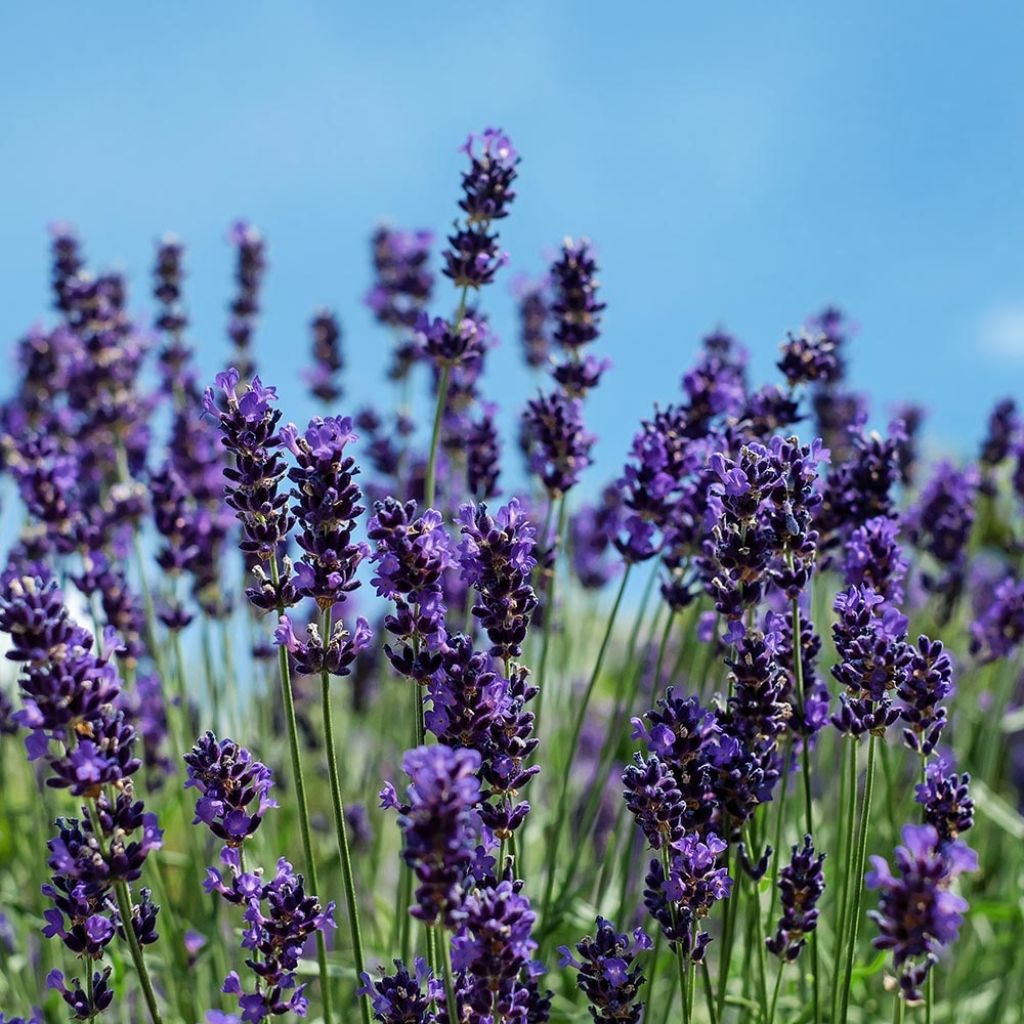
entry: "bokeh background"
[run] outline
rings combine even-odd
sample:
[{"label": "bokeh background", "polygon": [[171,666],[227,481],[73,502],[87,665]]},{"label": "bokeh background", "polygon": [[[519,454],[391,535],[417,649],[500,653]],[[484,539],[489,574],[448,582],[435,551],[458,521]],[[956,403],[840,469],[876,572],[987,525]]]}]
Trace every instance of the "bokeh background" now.
[{"label": "bokeh background", "polygon": [[312,412],[297,371],[307,360],[309,314],[322,303],[336,308],[344,322],[350,404],[378,396],[389,342],[360,303],[369,281],[368,235],[377,220],[443,231],[454,215],[462,138],[489,123],[506,128],[523,154],[518,201],[501,232],[513,263],[486,301],[505,344],[491,359],[486,389],[511,421],[532,384],[520,362],[509,284],[517,271],[540,272],[545,256],[564,234],[587,235],[598,245],[608,308],[602,348],[616,366],[588,403],[605,475],[620,461],[636,424],[655,400],[670,400],[703,332],[724,324],[752,351],[756,377],[768,374],[783,333],[829,301],[841,304],[861,326],[852,348],[852,382],[873,393],[877,423],[899,398],[926,404],[932,445],[966,452],[976,444],[990,401],[1024,384],[1024,5],[994,0],[981,5],[917,0],[847,4],[536,2],[499,5],[222,1],[215,3],[9,4],[0,19],[0,334],[7,345],[48,309],[47,222],[65,218],[79,227],[92,263],[130,271],[137,307],[146,308],[153,241],[170,229],[187,241],[192,338],[210,375],[228,358],[225,328],[232,256],[224,236],[231,219],[249,217],[268,237],[271,264],[256,355],[266,377],[279,385],[289,419]]}]

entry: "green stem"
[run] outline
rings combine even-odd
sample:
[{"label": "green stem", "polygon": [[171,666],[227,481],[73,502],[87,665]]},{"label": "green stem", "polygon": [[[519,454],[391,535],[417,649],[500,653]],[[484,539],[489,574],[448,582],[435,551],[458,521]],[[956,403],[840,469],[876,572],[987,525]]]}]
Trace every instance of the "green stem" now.
[{"label": "green stem", "polygon": [[709,1016],[710,1024],[717,1024],[718,1020],[715,1006],[714,993],[713,993],[707,957],[704,957],[701,962],[701,970],[706,1008]]},{"label": "green stem", "polygon": [[[805,715],[805,700],[801,634],[801,615],[798,599],[793,597],[791,606],[792,614],[792,639],[794,674],[801,722]],[[814,837],[809,750],[809,742],[805,737],[801,745],[801,761],[803,786],[805,830],[807,835]],[[813,1024],[820,1024],[820,996],[818,936],[816,929],[811,935],[812,980],[813,996]]]},{"label": "green stem", "polygon": [[568,815],[568,801],[569,779],[587,710],[600,673],[626,587],[631,567],[626,566],[606,627],[593,670],[583,697],[578,706],[569,743],[566,748],[566,755],[556,813],[552,825],[552,834],[548,853],[546,887],[543,905],[545,926],[548,924],[556,870],[557,859],[564,823]]},{"label": "green stem", "polygon": [[[293,779],[298,807],[300,830],[305,862],[308,885],[307,892],[320,896],[313,852],[305,783],[301,760],[297,725],[287,649],[282,644],[278,649],[281,692],[289,742]],[[324,932],[317,930],[316,941],[324,1024],[332,1024],[331,999]],[[276,555],[270,559],[271,576],[275,591],[279,589],[280,580]],[[279,603],[278,610],[279,616],[284,614],[284,605]]]},{"label": "green stem", "polygon": [[902,1024],[904,1017],[904,1003],[898,991],[894,995],[893,1024]]},{"label": "green stem", "polygon": [[846,1024],[848,1017],[850,990],[859,929],[863,890],[863,877],[866,855],[868,820],[870,816],[877,737],[872,733],[869,743],[864,795],[857,826],[857,834],[855,850],[854,872],[851,878],[850,915],[848,926],[850,934],[846,955],[843,983],[841,991],[841,1009],[839,1021]]},{"label": "green stem", "polygon": [[[330,690],[330,675],[325,665],[321,675],[322,709],[328,767],[337,841],[342,870],[357,979],[361,978],[364,971],[364,961],[360,923],[346,823],[336,751]],[[322,641],[326,650],[332,626],[330,607],[323,612],[323,632]],[[365,994],[358,998],[363,1024],[369,1024],[370,1014],[368,999]]]},{"label": "green stem", "polygon": [[838,1016],[840,987],[839,980],[849,918],[850,872],[853,853],[857,788],[857,766],[858,744],[850,737],[843,737],[839,742],[847,744],[845,776],[845,807],[841,806],[841,825],[843,840],[840,845],[841,859],[839,902],[839,916],[833,951],[833,974],[832,1019],[836,1020]]},{"label": "green stem", "polygon": [[[541,723],[547,687],[547,669],[555,612],[555,605],[557,570],[567,519],[567,497],[564,493],[559,499],[557,524],[554,545],[554,553],[548,590],[543,626],[541,650],[538,662],[536,680],[538,691],[535,708],[534,735],[541,736]],[[546,528],[541,542],[546,542]]]},{"label": "green stem", "polygon": [[451,961],[450,945],[442,925],[439,923],[434,926],[436,941],[441,950],[442,955],[447,1017],[450,1022],[458,1021],[460,1017],[458,1004],[455,993],[454,978]]},{"label": "green stem", "polygon": [[785,961],[780,959],[778,967],[767,1019],[767,1024],[774,1024],[775,1017],[778,998],[781,986]]},{"label": "green stem", "polygon": [[441,426],[447,397],[450,375],[450,365],[446,363],[442,366],[438,387],[425,484],[425,503],[428,508],[433,507],[436,494],[436,467]]},{"label": "green stem", "polygon": [[[734,884],[728,897],[725,902],[725,921],[722,936],[717,991],[717,1010],[719,1018],[723,1017],[729,971],[731,966],[732,950],[739,899],[740,887]],[[726,867],[728,873],[732,857],[732,843],[726,850]],[[725,833],[729,832],[727,819]]]},{"label": "green stem", "polygon": [[651,1005],[659,963],[659,956],[663,939],[663,932],[659,926],[656,936],[651,962],[651,967],[647,980],[645,994],[643,999],[644,1013],[644,1024],[648,1024],[651,1018]]},{"label": "green stem", "polygon": [[140,981],[144,997],[152,1024],[163,1024],[153,987],[140,944],[135,934],[131,899],[125,881],[119,881],[114,884],[114,888],[124,933],[127,939],[132,960]]}]

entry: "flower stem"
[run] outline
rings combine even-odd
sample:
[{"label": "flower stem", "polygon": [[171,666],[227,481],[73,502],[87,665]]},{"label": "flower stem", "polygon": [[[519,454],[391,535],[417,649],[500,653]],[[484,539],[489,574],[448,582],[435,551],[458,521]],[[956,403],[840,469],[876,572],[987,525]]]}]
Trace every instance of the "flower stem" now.
[{"label": "flower stem", "polygon": [[854,870],[850,880],[850,914],[848,925],[850,935],[846,953],[843,983],[841,990],[841,1010],[838,1021],[847,1024],[850,990],[859,929],[863,890],[863,875],[866,856],[868,820],[870,816],[877,737],[872,733],[869,742],[864,794],[857,825],[857,835],[854,853]]},{"label": "flower stem", "polygon": [[[297,801],[300,829],[310,893],[320,896],[313,852],[305,783],[301,760],[297,725],[287,648],[279,646],[278,651],[281,691],[289,742],[293,779]],[[324,933],[318,929],[316,936],[317,954],[324,1024],[332,1024],[331,1000]],[[276,555],[270,559],[271,576],[275,591],[279,589],[280,579]],[[283,604],[278,605],[278,615],[283,615],[285,610]]]},{"label": "flower stem", "polygon": [[436,943],[440,947],[443,964],[444,988],[445,986],[447,1019],[452,1022],[460,1020],[458,1005],[455,992],[454,975],[451,958],[450,945],[442,924],[438,923],[434,926]]},{"label": "flower stem", "polygon": [[[541,736],[541,721],[546,692],[546,675],[555,611],[555,600],[558,559],[560,554],[567,520],[567,498],[564,493],[559,500],[556,532],[554,542],[554,559],[552,565],[544,617],[541,650],[538,661],[536,681],[538,692],[536,700],[534,730],[535,735]],[[545,526],[542,542],[546,542],[547,526]]]},{"label": "flower stem", "polygon": [[858,745],[852,738],[841,739],[848,747],[845,772],[845,811],[841,800],[842,818],[840,822],[842,841],[839,846],[842,860],[841,864],[839,902],[839,916],[833,951],[833,969],[832,1020],[836,1020],[838,1016],[840,986],[839,981],[842,959],[845,948],[849,911],[850,872],[852,860],[852,848],[854,844],[855,814],[857,791],[857,763]]},{"label": "flower stem", "polygon": [[[805,700],[801,632],[801,615],[798,598],[794,597],[791,604],[792,614],[792,642],[794,675],[801,722],[805,721]],[[814,837],[808,736],[801,742],[801,762],[804,803],[804,821],[806,834]],[[820,1024],[820,997],[818,935],[816,929],[810,936],[813,1001],[813,1024]]]},{"label": "flower stem", "polygon": [[629,576],[630,566],[626,566],[614,603],[608,618],[604,634],[593,669],[583,697],[578,706],[569,743],[566,748],[566,758],[562,775],[559,798],[552,826],[552,831],[548,854],[546,885],[543,907],[545,926],[549,921],[558,853],[564,824],[568,814],[568,792],[570,775],[587,710],[600,673]]},{"label": "flower stem", "polygon": [[425,482],[425,503],[428,508],[433,506],[436,494],[436,468],[440,433],[444,410],[447,398],[450,374],[450,365],[446,363],[442,366],[438,387],[437,396]]},{"label": "flower stem", "polygon": [[[357,979],[364,973],[364,961],[358,904],[356,896],[350,850],[348,840],[335,744],[330,688],[330,675],[325,665],[321,674],[322,709],[325,738],[325,753],[327,758],[336,833],[346,899]],[[330,607],[323,612],[323,643],[326,650],[332,626]],[[367,995],[358,996],[363,1024],[369,1024],[370,1014]]]},{"label": "flower stem", "polygon": [[131,900],[127,885],[123,880],[113,883],[124,933],[127,939],[132,960],[139,978],[144,997],[152,1024],[163,1024],[154,991],[140,944],[135,933]]}]

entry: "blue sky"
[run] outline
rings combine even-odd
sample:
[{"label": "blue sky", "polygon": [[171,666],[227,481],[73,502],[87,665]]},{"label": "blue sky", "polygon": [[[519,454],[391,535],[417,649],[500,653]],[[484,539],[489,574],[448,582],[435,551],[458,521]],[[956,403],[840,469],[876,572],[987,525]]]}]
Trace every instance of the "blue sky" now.
[{"label": "blue sky", "polygon": [[[388,343],[359,304],[369,279],[367,238],[377,218],[443,230],[453,217],[463,136],[489,123],[505,126],[523,154],[519,198],[502,231],[515,270],[539,271],[543,253],[566,234],[588,235],[599,245],[608,310],[603,347],[616,366],[590,405],[604,468],[611,473],[640,417],[658,400],[669,401],[702,333],[719,323],[737,332],[766,376],[783,333],[826,302],[839,302],[862,325],[853,350],[853,381],[874,394],[879,417],[899,398],[915,398],[931,408],[931,435],[939,446],[972,450],[991,401],[1024,385],[1024,6],[1010,2],[668,3],[379,4],[222,2],[211,4],[9,4],[0,18],[0,336],[10,344],[48,302],[45,224],[61,217],[77,224],[96,264],[126,268],[134,277],[137,304],[145,308],[153,240],[172,229],[189,244],[189,298],[203,362],[211,373],[227,358],[223,331],[231,268],[224,230],[234,217],[248,216],[268,235],[271,263],[257,357],[267,377],[279,384],[290,419],[311,413],[297,373],[307,354],[306,322],[314,306],[332,304],[344,319],[352,398],[386,400],[379,376]],[[511,417],[531,386],[518,362],[509,273],[486,299],[506,342],[491,361],[487,389]]]}]

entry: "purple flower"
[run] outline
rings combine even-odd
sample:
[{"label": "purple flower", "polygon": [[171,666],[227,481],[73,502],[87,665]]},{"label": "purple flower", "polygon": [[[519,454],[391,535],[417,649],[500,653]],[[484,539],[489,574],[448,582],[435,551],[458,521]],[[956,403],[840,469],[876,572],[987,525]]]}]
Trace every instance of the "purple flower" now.
[{"label": "purple flower", "polygon": [[621,501],[618,486],[610,485],[603,490],[600,500],[597,504],[584,504],[578,507],[570,518],[570,534],[569,555],[578,581],[586,590],[601,590],[615,575],[621,565],[613,556],[612,541],[617,532],[621,516]]},{"label": "purple flower", "polygon": [[437,366],[459,367],[472,366],[480,362],[489,342],[488,329],[484,321],[465,316],[455,325],[441,318],[428,319],[424,314],[418,322],[416,335],[421,351]]},{"label": "purple flower", "polygon": [[369,998],[374,1014],[374,1019],[385,1024],[434,1024],[436,1016],[431,1006],[444,996],[444,984],[434,977],[424,958],[417,958],[412,972],[399,960],[394,960],[395,974],[385,974],[380,967],[382,975],[378,981],[373,981],[365,971],[360,977],[362,985],[358,993]]},{"label": "purple flower", "polygon": [[958,839],[959,835],[972,827],[974,822],[974,804],[969,791],[970,776],[966,773],[958,774],[947,761],[940,759],[927,765],[924,781],[915,787],[915,801],[923,805],[925,823],[935,828],[942,843]]},{"label": "purple flower", "polygon": [[519,158],[508,137],[499,130],[489,128],[479,135],[470,135],[463,148],[470,160],[470,168],[462,176],[463,197],[458,204],[465,214],[465,223],[457,225],[448,239],[449,246],[444,253],[445,267],[443,272],[460,288],[478,288],[492,281],[498,268],[507,262],[507,255],[497,249],[497,234],[489,232],[488,227],[493,221],[507,216],[507,207],[516,196],[511,186],[517,175],[516,168]]},{"label": "purple flower", "polygon": [[233,972],[225,979],[222,992],[239,996],[242,1021],[257,1024],[268,1016],[292,1013],[303,1017],[308,1007],[303,985],[296,986],[296,974],[303,948],[310,937],[335,926],[333,919],[334,902],[322,907],[318,898],[305,892],[303,878],[295,873],[286,859],[280,858],[274,878],[262,884],[249,896],[244,913],[243,947],[251,952],[251,959],[247,961],[256,976],[256,991],[246,993],[237,974]]},{"label": "purple flower", "polygon": [[782,356],[777,365],[791,388],[806,384],[830,385],[840,378],[842,371],[835,341],[827,334],[804,331],[795,337],[792,333],[781,347]]},{"label": "purple flower", "polygon": [[334,622],[326,647],[317,624],[311,622],[306,626],[307,640],[301,641],[295,634],[292,621],[289,616],[283,615],[274,633],[274,644],[285,648],[289,653],[291,663],[299,675],[319,675],[324,671],[333,676],[343,677],[349,675],[357,656],[368,648],[374,635],[366,619],[358,617],[354,631],[350,633],[341,620]]},{"label": "purple flower", "polygon": [[372,582],[380,596],[391,598],[396,604],[395,613],[384,618],[385,629],[403,641],[401,648],[396,650],[385,644],[385,652],[397,671],[424,684],[437,668],[437,652],[446,637],[443,576],[455,563],[453,546],[439,512],[430,508],[417,518],[415,502],[402,503],[389,497],[375,504],[375,514],[368,524],[368,538],[377,545],[370,558],[376,569]]},{"label": "purple flower", "polygon": [[71,1008],[74,1020],[90,1021],[108,1007],[112,1001],[114,993],[109,983],[111,968],[107,967],[101,972],[94,972],[92,976],[92,996],[91,1000],[79,979],[73,979],[69,988],[61,971],[54,969],[46,976],[47,987],[58,992],[66,1004]]},{"label": "purple flower", "polygon": [[409,778],[408,805],[398,805],[400,812],[398,822],[403,834],[403,858],[414,872],[419,883],[416,892],[416,906],[411,909],[413,916],[428,923],[441,919],[447,927],[454,927],[467,891],[466,881],[479,839],[478,805],[480,801],[480,785],[476,775],[481,763],[480,755],[474,750],[453,748],[439,744],[408,751],[403,760],[403,769]]},{"label": "purple flower", "polygon": [[930,755],[937,744],[946,720],[946,709],[939,705],[952,693],[953,662],[940,641],[932,641],[922,634],[919,639],[907,672],[898,685],[898,695],[903,703],[899,714],[907,726],[903,733],[905,741],[910,748],[924,756]]},{"label": "purple flower", "polygon": [[1012,398],[1006,398],[996,403],[989,417],[987,433],[982,443],[979,460],[986,471],[986,475],[1003,463],[1021,442],[1023,426],[1015,402]]},{"label": "purple flower", "polygon": [[326,308],[317,311],[310,323],[312,338],[312,353],[313,365],[304,375],[314,397],[325,403],[334,402],[342,396],[342,389],[337,379],[344,364],[341,349],[341,327],[336,315]]},{"label": "purple flower", "polygon": [[518,308],[520,328],[520,340],[527,365],[536,370],[548,364],[550,344],[546,333],[546,328],[549,315],[546,291],[549,283],[546,277],[534,283],[521,278],[513,284],[513,290],[518,302]]},{"label": "purple flower", "polygon": [[[433,236],[428,230],[402,231],[380,225],[372,236],[373,265],[375,274],[374,285],[363,299],[380,323],[397,328],[414,326],[420,314],[429,302],[433,285],[433,277],[428,266]],[[391,377],[405,376],[392,371]]]},{"label": "purple flower", "polygon": [[816,906],[826,886],[822,868],[825,857],[824,852],[816,855],[810,835],[805,835],[802,847],[793,846],[790,864],[781,869],[778,881],[782,912],[776,932],[765,940],[768,950],[787,962],[795,962],[806,942],[806,937],[816,929],[819,913]]},{"label": "purple flower", "polygon": [[882,597],[870,589],[853,586],[837,595],[834,606],[839,618],[833,626],[833,636],[840,661],[831,670],[837,681],[846,688],[840,712],[832,718],[838,730],[858,736],[867,731],[878,731],[894,721],[898,713],[891,703],[893,691],[905,686],[914,654],[906,639],[907,620],[896,609],[886,606]]},{"label": "purple flower", "polygon": [[907,573],[908,565],[898,540],[900,525],[898,520],[884,516],[869,519],[852,531],[846,544],[844,570],[846,584],[871,588],[893,606],[902,603],[904,594],[903,581]]},{"label": "purple flower", "polygon": [[293,454],[298,464],[287,473],[292,484],[293,509],[300,528],[296,541],[304,553],[296,568],[296,588],[298,593],[314,598],[322,610],[344,600],[347,594],[358,587],[356,572],[361,561],[369,553],[366,545],[352,540],[356,522],[365,509],[359,504],[361,493],[354,479],[358,471],[353,458],[345,453],[346,446],[356,439],[349,417],[314,417],[303,435],[291,424],[281,429],[281,441]]},{"label": "purple flower", "polygon": [[982,662],[990,662],[1010,655],[1017,649],[1024,637],[1024,581],[1017,581],[1012,574],[1007,576],[998,584],[988,605],[971,625],[971,636],[970,649],[972,654],[979,656]]},{"label": "purple flower", "polygon": [[820,549],[831,548],[860,525],[877,516],[892,516],[895,512],[892,490],[900,477],[899,449],[906,436],[902,421],[897,420],[889,425],[889,435],[886,439],[875,433],[866,436],[859,428],[850,431],[851,452],[848,458],[836,462],[828,475],[815,518],[815,526],[821,538]]},{"label": "purple flower", "polygon": [[521,442],[531,471],[541,479],[550,497],[557,498],[569,491],[579,480],[581,473],[592,463],[591,450],[597,438],[585,430],[580,400],[568,397],[563,391],[554,391],[528,402],[522,418]]},{"label": "purple flower", "polygon": [[230,739],[218,740],[212,731],[207,731],[184,758],[189,773],[184,788],[194,788],[201,794],[196,804],[194,824],[205,823],[213,834],[231,846],[241,846],[258,828],[267,810],[279,806],[269,795],[274,779],[269,768],[254,758],[250,751]]},{"label": "purple flower", "polygon": [[528,625],[538,601],[530,580],[537,560],[534,553],[536,532],[517,499],[513,498],[492,518],[485,505],[464,504],[459,511],[460,531],[463,537],[458,556],[463,578],[471,584],[478,596],[472,611],[492,642],[491,654],[506,661],[520,656]]},{"label": "purple flower", "polygon": [[880,890],[879,910],[869,913],[881,932],[872,942],[877,949],[892,950],[894,967],[899,971],[900,994],[911,1004],[922,1000],[920,987],[941,949],[956,941],[963,914],[968,908],[966,900],[950,891],[950,887],[960,874],[977,870],[977,854],[959,840],[941,843],[935,827],[927,825],[906,825],[903,830],[903,845],[895,849],[895,876],[883,857],[871,856],[872,868],[865,877],[868,888]]},{"label": "purple flower", "polygon": [[622,772],[625,803],[653,849],[658,849],[682,836],[682,821],[686,812],[682,794],[670,769],[657,755],[652,754],[645,759],[641,753],[634,753],[634,763],[625,767]]},{"label": "purple flower", "polygon": [[228,333],[237,351],[238,367],[242,380],[249,380],[255,371],[251,355],[251,341],[260,313],[259,299],[262,282],[266,269],[265,242],[259,230],[247,222],[240,220],[233,224],[227,239],[236,250],[236,277],[237,291],[229,308],[231,316],[228,327]]},{"label": "purple flower", "polygon": [[729,896],[732,884],[726,869],[716,867],[718,857],[726,848],[726,843],[710,832],[704,840],[694,834],[688,834],[671,844],[667,876],[660,860],[651,860],[644,892],[644,904],[659,924],[672,947],[680,950],[682,955],[698,963],[702,960],[711,936],[699,929],[699,921],[709,913],[714,903]]},{"label": "purple flower", "polygon": [[501,440],[494,417],[497,408],[486,402],[479,418],[471,421],[466,439],[466,476],[468,493],[477,501],[491,500],[501,494],[497,481],[500,474]]},{"label": "purple flower", "polygon": [[[264,386],[257,376],[238,393],[240,377],[238,370],[232,369],[217,375],[215,389],[221,393],[219,399],[213,387],[206,389],[203,408],[220,422],[223,446],[234,456],[234,466],[224,469],[226,501],[242,525],[243,537],[239,546],[243,552],[261,561],[268,561],[276,556],[277,549],[290,530],[293,520],[288,510],[288,499],[279,486],[285,470],[277,426],[281,413],[272,407],[276,397],[276,389]],[[283,592],[271,595],[272,607],[280,600]],[[250,601],[259,597],[258,591],[249,590]],[[268,607],[265,601],[259,607]]]},{"label": "purple flower", "polygon": [[640,999],[645,980],[642,970],[637,963],[641,952],[651,948],[651,940],[640,928],[631,936],[618,932],[608,920],[597,917],[595,937],[586,936],[575,947],[580,960],[576,959],[567,947],[559,947],[561,966],[572,966],[577,972],[577,984],[587,997],[592,1017],[597,1024],[613,1024],[620,1021],[638,1024],[644,1005]]}]

